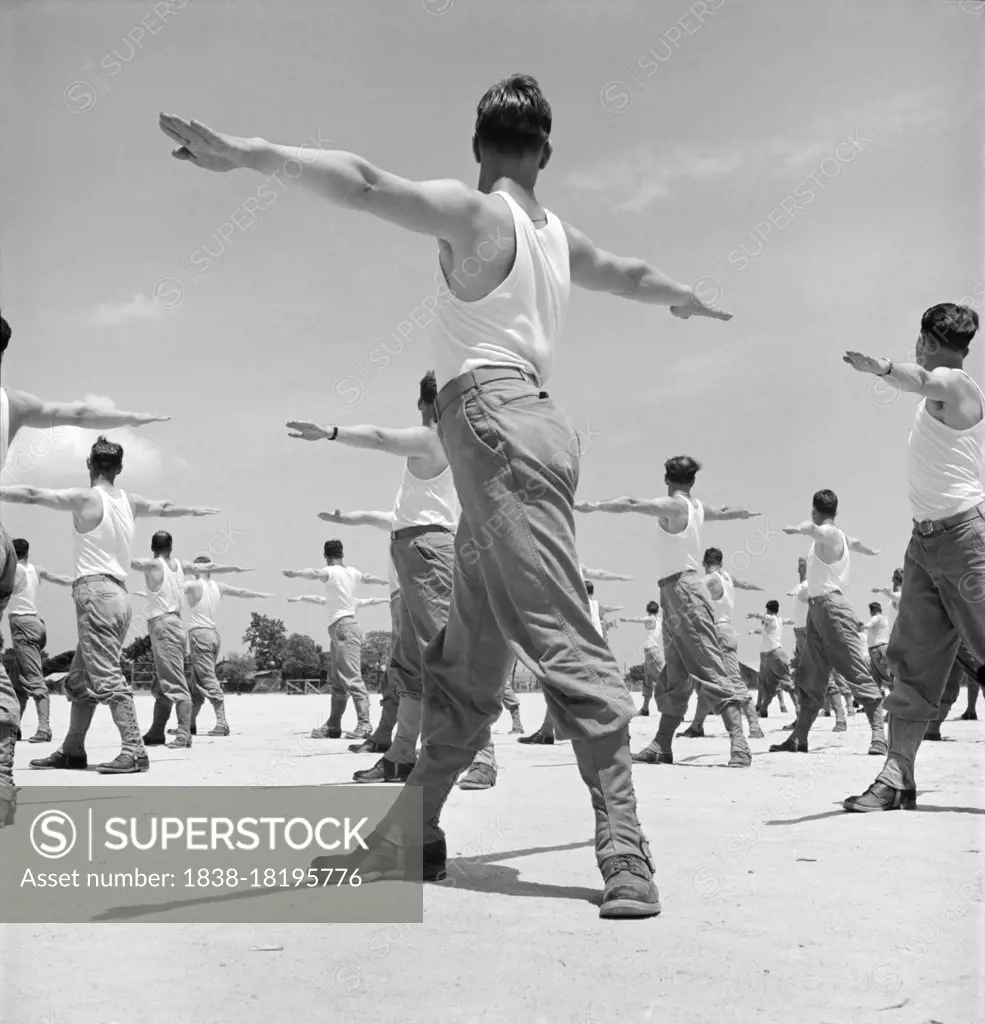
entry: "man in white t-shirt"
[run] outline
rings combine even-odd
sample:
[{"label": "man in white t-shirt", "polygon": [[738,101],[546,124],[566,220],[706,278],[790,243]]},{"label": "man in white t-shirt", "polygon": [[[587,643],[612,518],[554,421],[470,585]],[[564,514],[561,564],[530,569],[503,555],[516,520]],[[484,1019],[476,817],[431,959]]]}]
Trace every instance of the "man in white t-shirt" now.
[{"label": "man in white t-shirt", "polygon": [[126,587],[136,517],[170,518],[213,515],[217,509],[177,505],[168,501],[152,501],[117,488],[115,481],[123,468],[123,447],[100,436],[93,445],[86,462],[90,486],[57,490],[22,486],[0,487],[0,500],[40,506],[73,514],[75,563],[73,588],[79,643],[64,687],[72,707],[69,728],[61,747],[51,756],[29,762],[32,768],[47,770],[87,770],[88,764],[84,743],[98,704],[107,704],[121,736],[122,750],[114,760],[96,766],[101,774],[129,774],[149,771],[149,763],[135,711],[132,689],[120,666],[122,649],[132,615]]},{"label": "man in white t-shirt", "polygon": [[646,606],[646,616],[622,617],[617,621],[625,623],[642,623],[646,631],[646,637],[641,649],[643,660],[642,706],[637,715],[645,717],[649,716],[649,705],[661,674],[665,668],[664,645],[662,633],[662,615],[659,602],[650,600]]},{"label": "man in white t-shirt", "polygon": [[979,325],[978,312],[967,306],[943,302],[923,312],[914,363],[901,363],[848,351],[843,358],[857,371],[885,378],[890,387],[922,396],[908,442],[908,485],[913,528],[903,565],[904,586],[889,643],[888,658],[895,684],[885,703],[890,716],[889,750],[885,766],[866,793],[846,799],[843,806],[850,811],[877,811],[916,808],[915,758],[929,725],[939,720],[943,696],[961,644],[979,665],[985,658],[985,393],[963,367]]},{"label": "man in white t-shirt", "polygon": [[[85,401],[70,403],[46,401],[26,392],[12,391],[0,386],[0,472],[4,483],[15,479],[6,475],[9,449],[21,428],[46,429],[65,425],[93,429],[108,429],[125,426],[134,427],[167,420],[171,417],[129,412],[92,405]],[[19,701],[0,658],[0,828],[13,823],[16,804],[16,791],[13,785],[13,759],[20,718]],[[18,559],[10,538],[0,521],[0,618],[14,590]],[[7,320],[0,315],[0,363],[12,337],[12,332]]]},{"label": "man in white t-shirt", "polygon": [[751,634],[761,635],[759,676],[760,704],[760,713],[762,717],[768,717],[768,710],[773,698],[781,689],[792,690],[790,662],[783,646],[783,625],[795,625],[795,619],[781,618],[778,600],[771,600],[766,603],[765,613],[749,612],[746,617],[761,622],[761,628],[750,630]]},{"label": "man in white t-shirt", "polygon": [[873,556],[879,552],[848,536],[835,524],[838,508],[838,496],[827,488],[813,494],[810,519],[798,525],[783,528],[784,533],[811,537],[812,543],[807,560],[807,576],[809,608],[803,655],[803,667],[799,669],[796,683],[800,705],[794,729],[786,741],[770,746],[770,752],[808,752],[808,734],[822,708],[832,669],[844,678],[863,707],[871,727],[870,755],[885,753],[886,743],[883,728],[882,693],[873,678],[866,657],[864,642],[859,638],[856,613],[845,593],[850,577],[851,552]]},{"label": "man in white t-shirt", "polygon": [[[446,877],[447,846],[438,821],[456,776],[489,740],[491,722],[498,718],[506,678],[515,658],[536,668],[558,729],[570,738],[595,818],[596,858],[604,883],[600,917],[656,917],[660,909],[649,853],[638,822],[629,748],[629,723],[637,709],[617,663],[592,626],[578,569],[572,508],[579,475],[579,445],[570,423],[545,389],[553,369],[572,286],[668,308],[674,317],[731,319],[703,303],[693,290],[642,261],[608,254],[541,205],[534,193],[539,173],[551,160],[552,111],[536,79],[515,73],[487,90],[479,103],[471,139],[478,168],[476,188],[451,180],[414,182],[383,170],[353,153],[273,145],[262,139],[222,135],[197,122],[162,113],[159,126],[177,146],[172,156],[206,171],[221,172],[242,168],[267,177],[291,163],[301,168],[297,181],[322,199],[438,241],[438,298],[412,319],[433,318],[439,428],[463,505],[456,539],[454,588],[447,626],[428,648],[424,662],[428,733],[409,785],[422,788],[424,801],[424,876],[431,881]],[[392,816],[380,829],[381,843],[362,861],[361,878],[405,877],[401,825]]]},{"label": "man in white t-shirt", "polygon": [[29,542],[23,538],[14,538],[13,545],[18,560],[13,594],[7,609],[14,658],[13,687],[18,699],[22,724],[24,711],[29,700],[33,700],[37,710],[38,721],[37,732],[27,741],[33,743],[50,742],[52,738],[50,726],[50,699],[42,668],[44,651],[47,639],[45,624],[38,611],[38,591],[42,580],[61,586],[72,587],[72,577],[53,573],[29,562]]},{"label": "man in white t-shirt", "polygon": [[344,564],[344,548],[340,539],[325,541],[323,552],[327,567],[321,569],[283,570],[285,577],[320,581],[324,583],[330,642],[330,677],[331,705],[329,718],[322,726],[311,731],[312,738],[342,738],[341,721],[350,696],[356,709],[358,727],[346,737],[360,740],[371,735],[369,696],[361,672],[362,631],[355,619],[355,588],[360,583],[389,586],[389,581]]}]

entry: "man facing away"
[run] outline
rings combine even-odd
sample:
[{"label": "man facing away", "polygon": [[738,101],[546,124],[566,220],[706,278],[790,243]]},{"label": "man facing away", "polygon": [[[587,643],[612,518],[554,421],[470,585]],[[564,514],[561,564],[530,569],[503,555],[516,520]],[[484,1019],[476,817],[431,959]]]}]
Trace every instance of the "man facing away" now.
[{"label": "man facing away", "polygon": [[664,646],[662,631],[662,615],[658,601],[649,601],[646,606],[646,615],[638,617],[621,617],[618,621],[625,623],[642,623],[646,631],[646,636],[642,646],[643,664],[642,705],[637,715],[645,717],[649,716],[649,706],[660,676],[665,669]]},{"label": "man facing away", "polygon": [[687,711],[693,681],[700,700],[702,693],[716,714],[720,714],[730,738],[729,767],[751,767],[751,754],[743,732],[741,707],[745,700],[726,662],[721,635],[716,624],[712,601],[701,568],[701,531],[704,521],[746,519],[759,514],[745,509],[706,505],[691,495],[700,464],[688,455],[674,457],[665,462],[665,482],[669,496],[648,500],[625,497],[592,503],[580,502],[574,507],[581,512],[639,513],[656,518],[658,582],[663,619],[666,666],[656,704],[662,715],[653,742],[632,757],[634,761],[652,764],[673,764],[672,740]]},{"label": "man facing away", "polygon": [[357,728],[346,738],[363,739],[371,734],[369,697],[361,672],[362,631],[355,619],[355,586],[360,583],[388,586],[388,581],[344,564],[344,548],[341,540],[333,539],[325,542],[323,552],[327,567],[320,569],[285,570],[282,575],[292,578],[320,581],[324,583],[330,642],[330,667],[329,671],[331,698],[330,717],[324,725],[312,731],[312,738],[342,738],[341,721],[350,696],[357,712]]},{"label": "man facing away", "polygon": [[116,487],[116,480],[123,468],[123,447],[100,436],[93,445],[86,463],[89,474],[89,487],[53,490],[24,486],[0,487],[0,500],[44,507],[73,514],[75,566],[73,588],[79,641],[65,686],[71,708],[70,727],[61,747],[49,757],[29,762],[37,769],[87,769],[85,741],[97,704],[107,704],[121,736],[122,751],[113,761],[96,766],[103,774],[124,774],[148,771],[149,764],[135,712],[132,690],[123,673],[119,661],[132,614],[125,584],[130,564],[135,518],[146,517],[170,518],[213,515],[217,509],[178,505],[167,501],[152,501]]},{"label": "man facing away", "polygon": [[[26,392],[12,391],[0,386],[0,471],[4,470],[10,445],[22,427],[45,429],[61,426],[75,426],[93,429],[108,429],[166,421],[171,417],[96,408],[85,402],[65,403],[46,401]],[[4,668],[0,661],[0,827],[13,822],[16,802],[16,792],[13,785],[13,758],[20,717],[19,702]],[[9,536],[0,522],[0,617],[4,611],[12,594],[16,578],[17,556]],[[6,319],[0,316],[0,365],[13,335]]]},{"label": "man facing away", "polygon": [[[809,605],[809,599],[807,579],[807,559],[801,556],[797,562],[799,583],[786,595],[794,599],[793,625],[795,640],[794,654],[790,661],[790,672],[792,679],[791,694],[797,711],[799,704],[795,683],[802,661]],[[760,717],[768,717],[768,707],[765,702],[765,693],[760,693]],[[782,700],[782,688],[776,692],[780,702],[781,712],[786,712]],[[829,716],[830,712],[825,704],[825,714]]]},{"label": "man facing away", "polygon": [[[377,727],[369,737],[350,745],[348,749],[354,753],[386,753],[392,742],[393,733],[396,727],[399,703],[398,677],[401,672],[412,674],[415,670],[413,664],[397,663],[395,659],[398,653],[397,638],[399,634],[402,602],[395,566],[391,557],[388,566],[388,577],[390,589],[389,599],[391,623],[391,655],[384,678],[381,693],[381,716]],[[359,526],[371,526],[385,531],[389,535],[393,530],[393,511],[361,511],[343,512],[338,509],[317,514],[319,519],[340,525]],[[407,690],[414,684],[404,684],[402,689]]]},{"label": "man facing away", "polygon": [[[740,580],[723,569],[723,551],[711,546],[703,555],[704,582],[711,598],[716,627],[720,637],[722,653],[727,669],[735,684],[737,692],[742,696],[741,713],[747,721],[750,738],[763,738],[763,732],[753,708],[752,696],[743,677],[738,655],[738,636],[732,622],[734,611],[736,590],[761,591],[759,586]],[[704,736],[703,723],[713,707],[699,689],[695,717],[688,729],[678,733],[679,737],[699,738]]]},{"label": "man facing away", "polygon": [[[438,435],[434,405],[437,390],[434,372],[428,372],[420,381],[417,407],[421,425],[403,430],[369,426],[321,426],[307,420],[287,423],[292,437],[311,441],[324,439],[354,447],[387,452],[405,459],[402,481],[394,504],[390,554],[403,596],[395,656],[396,663],[421,665],[424,649],[447,623],[454,570],[454,537],[460,512],[452,471]],[[354,774],[355,782],[406,781],[416,762],[423,710],[423,669],[396,676],[400,686],[396,734],[388,750],[372,768]],[[484,789],[495,782],[495,760],[492,767],[482,766]]]},{"label": "man facing away", "polygon": [[[438,428],[463,508],[456,539],[455,577],[448,623],[429,646],[425,659],[423,750],[409,782],[422,787],[425,813],[424,871],[428,881],[446,877],[446,845],[438,818],[457,775],[488,742],[490,723],[498,716],[509,667],[520,654],[544,672],[545,697],[559,729],[570,738],[595,811],[597,859],[605,884],[600,916],[654,916],[660,909],[649,852],[637,819],[629,753],[628,722],[636,710],[615,659],[591,624],[575,547],[573,509],[579,456],[557,457],[579,449],[575,430],[544,389],[553,368],[555,349],[567,308],[571,285],[668,307],[675,316],[730,317],[709,309],[687,288],[641,261],[608,255],[544,208],[534,194],[537,178],[551,158],[552,111],[533,77],[514,75],[489,89],[479,102],[472,149],[480,171],[477,189],[452,181],[413,182],[393,175],[352,154],[276,146],[263,141],[219,135],[197,123],[162,114],[161,129],[178,144],[174,157],[213,172],[247,167],[267,176],[292,158],[304,165],[300,182],[327,200],[437,240],[443,301],[434,309]],[[388,822],[360,872],[363,878],[405,876],[400,827]],[[488,527],[482,548],[473,540]]]},{"label": "man facing away", "polygon": [[800,525],[784,527],[783,533],[812,537],[812,542],[807,559],[807,574],[809,609],[803,653],[803,665],[798,671],[796,682],[800,704],[794,730],[785,742],[770,747],[771,752],[807,752],[809,732],[821,708],[832,669],[842,677],[862,705],[871,726],[870,754],[877,755],[887,751],[883,730],[882,696],[868,665],[863,643],[858,632],[856,614],[845,593],[849,581],[851,552],[874,556],[877,551],[846,535],[834,522],[838,509],[838,497],[832,490],[824,489],[813,494],[811,518]]},{"label": "man facing away", "polygon": [[902,592],[887,654],[896,684],[885,702],[889,715],[889,749],[886,764],[866,793],[845,800],[846,811],[877,811],[916,807],[915,758],[929,725],[939,719],[941,699],[961,643],[980,666],[985,660],[985,488],[985,394],[963,367],[979,325],[978,313],[967,307],[946,302],[930,308],[922,315],[915,365],[848,352],[843,358],[856,370],[887,378],[903,391],[922,395],[909,438],[908,472],[911,513],[914,526],[904,559]]},{"label": "man facing away", "polygon": [[760,703],[760,713],[763,718],[768,717],[768,710],[773,698],[784,689],[788,690],[792,688],[790,663],[783,646],[783,625],[794,625],[795,620],[781,618],[779,601],[771,600],[766,603],[765,614],[753,612],[747,613],[747,618],[759,621],[761,625],[759,629],[750,630],[750,634],[761,634],[759,677]]},{"label": "man facing away", "polygon": [[[252,572],[251,568],[213,563],[207,555],[199,555],[191,562],[181,562],[183,572],[194,577],[183,581],[182,588],[184,605],[183,614],[188,642],[185,676],[189,683],[192,711],[189,731],[191,736],[197,736],[197,719],[207,699],[215,713],[216,723],[207,735],[211,737],[224,737],[230,734],[225,708],[223,687],[216,674],[216,666],[221,648],[221,641],[216,615],[219,602],[226,597],[253,600],[271,599],[275,594],[237,587],[212,580],[213,575]],[[160,733],[154,730],[153,739],[158,742]],[[169,733],[177,735],[179,729],[168,729]]]},{"label": "man facing away", "polygon": [[870,617],[864,627],[872,676],[885,694],[892,690],[892,676],[887,659],[887,650],[890,634],[888,621],[879,602],[869,602]]},{"label": "man facing away", "polygon": [[[147,624],[156,671],[152,691],[155,700],[152,727],[143,737],[144,746],[166,745],[170,748],[186,748],[191,746],[194,722],[194,701],[192,690],[190,662],[186,672],[186,651],[189,641],[182,615],[182,606],[189,584],[184,574],[195,571],[196,563],[173,558],[173,537],[166,531],[158,531],[151,539],[152,558],[148,559],[131,559],[131,568],[144,575]],[[165,731],[173,706],[178,722],[174,742],[167,743]],[[237,566],[221,566],[210,563],[204,567],[215,573],[248,571]]]},{"label": "man facing away", "polygon": [[42,581],[68,587],[72,586],[72,578],[51,572],[29,562],[30,544],[25,538],[17,538],[12,541],[17,563],[13,594],[7,609],[16,673],[13,683],[18,699],[21,722],[28,701],[34,699],[38,719],[37,732],[27,741],[33,743],[50,742],[52,738],[50,726],[50,700],[42,669],[43,655],[47,640],[45,625],[38,611],[38,591]]}]

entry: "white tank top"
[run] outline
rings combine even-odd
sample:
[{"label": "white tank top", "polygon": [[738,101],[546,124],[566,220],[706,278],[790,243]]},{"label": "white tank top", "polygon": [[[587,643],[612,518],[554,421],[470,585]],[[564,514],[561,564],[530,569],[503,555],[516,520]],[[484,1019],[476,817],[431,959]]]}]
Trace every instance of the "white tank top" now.
[{"label": "white tank top", "polygon": [[75,579],[91,575],[107,575],[125,583],[130,566],[132,544],[134,533],[134,517],[126,494],[121,490],[116,498],[98,486],[95,490],[100,494],[103,507],[102,519],[94,529],[84,534],[74,530]]},{"label": "white tank top", "polygon": [[394,530],[423,525],[441,525],[453,529],[457,526],[460,508],[450,466],[431,479],[420,479],[411,472],[409,462],[405,465],[403,477],[393,510]]},{"label": "white tank top", "polygon": [[[462,374],[484,365],[515,366],[534,373],[543,385],[553,370],[555,347],[562,328],[570,294],[570,260],[567,238],[560,220],[546,210],[547,225],[538,230],[520,206],[506,192],[499,191],[512,213],[516,243],[515,261],[505,280],[486,296],[473,302],[463,301],[449,292],[437,306],[434,339],[434,363],[438,389]],[[478,242],[476,255],[463,261],[461,272],[470,274],[470,261],[479,264],[483,249],[498,244],[493,238]]]},{"label": "white tank top", "polygon": [[844,533],[839,530],[843,546],[843,554],[836,563],[824,563],[816,554],[816,542],[812,542],[807,561],[808,597],[814,597],[840,590],[844,594],[847,588],[849,578],[850,554],[847,539]]},{"label": "white tank top", "polygon": [[866,628],[867,646],[872,647],[881,646],[889,643],[890,631],[888,621],[884,614],[877,614],[871,618]]},{"label": "white tank top", "polygon": [[657,578],[659,579],[689,570],[699,571],[701,564],[701,540],[700,533],[704,518],[704,507],[695,499],[678,494],[677,499],[686,503],[688,508],[688,520],[685,529],[677,534],[670,534],[663,529],[658,519],[656,526],[657,532]]},{"label": "white tank top", "polygon": [[598,601],[593,598],[589,598],[589,604],[591,621],[601,636],[603,632],[602,624]]},{"label": "white tank top", "polygon": [[782,621],[779,615],[773,616],[768,614],[762,625],[762,635],[761,652],[767,652],[782,649],[783,628]]},{"label": "white tank top", "polygon": [[355,614],[355,602],[354,593],[356,584],[362,580],[363,574],[358,569],[343,565],[328,566],[329,575],[325,582],[326,606],[329,627],[338,620]]},{"label": "white tank top", "polygon": [[186,604],[188,611],[186,619],[188,630],[203,628],[217,629],[216,611],[221,598],[221,592],[218,583],[210,579],[201,579],[202,589],[202,598],[194,605],[186,598]]},{"label": "white tank top", "polygon": [[734,594],[735,590],[733,581],[730,575],[724,570],[718,570],[714,573],[721,582],[723,592],[722,597],[718,599],[712,598],[712,606],[716,622],[727,621],[731,622],[731,618],[734,611],[735,601]]},{"label": "white tank top", "polygon": [[[909,436],[908,468],[909,490],[912,518],[918,522],[941,519],[963,512],[985,501],[985,490],[982,479],[985,474],[985,416],[975,425],[964,430],[957,430],[942,423],[928,413],[925,398],[918,406],[913,427]],[[985,393],[975,384],[982,406],[985,411]]]},{"label": "white tank top", "polygon": [[7,617],[21,615],[37,615],[37,592],[40,584],[40,580],[36,567],[30,564],[19,563],[16,570],[15,583],[15,588],[7,607]]},{"label": "white tank top", "polygon": [[0,471],[4,468],[9,447],[9,404],[6,389],[0,387]]},{"label": "white tank top", "polygon": [[806,628],[809,606],[808,601],[800,599],[802,595],[805,599],[808,595],[808,584],[806,580],[797,586],[794,595],[794,629]]},{"label": "white tank top", "polygon": [[157,561],[163,572],[163,578],[160,588],[153,592],[148,581],[147,587],[146,616],[148,620],[170,613],[180,613],[183,592],[184,574],[179,561],[177,570],[171,570],[165,558],[159,557]]},{"label": "white tank top", "polygon": [[643,647],[646,650],[663,646],[660,616],[647,616],[644,622],[644,626],[647,632]]}]

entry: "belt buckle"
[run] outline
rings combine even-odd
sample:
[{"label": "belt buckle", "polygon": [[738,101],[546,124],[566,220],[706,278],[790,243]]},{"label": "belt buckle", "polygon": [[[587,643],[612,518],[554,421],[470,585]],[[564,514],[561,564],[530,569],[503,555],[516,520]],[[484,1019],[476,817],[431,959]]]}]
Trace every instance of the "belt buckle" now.
[{"label": "belt buckle", "polygon": [[920,535],[925,537],[931,535],[934,531],[936,525],[935,521],[928,520],[917,523],[917,531]]}]

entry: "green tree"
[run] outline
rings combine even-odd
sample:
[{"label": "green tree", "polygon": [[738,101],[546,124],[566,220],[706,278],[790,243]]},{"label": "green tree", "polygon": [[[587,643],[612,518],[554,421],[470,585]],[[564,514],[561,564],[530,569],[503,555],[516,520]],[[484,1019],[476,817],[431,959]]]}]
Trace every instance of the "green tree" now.
[{"label": "green tree", "polygon": [[310,679],[318,677],[323,653],[322,648],[313,639],[306,635],[293,633],[283,642],[277,654],[284,679]]},{"label": "green tree", "polygon": [[642,683],[644,679],[644,664],[632,665],[628,670],[625,678],[628,684],[638,683]]},{"label": "green tree", "polygon": [[279,653],[287,637],[286,627],[284,621],[253,612],[252,611],[250,624],[241,641],[247,646],[249,653],[254,657],[257,671],[267,671],[281,668]]},{"label": "green tree", "polygon": [[69,671],[75,652],[74,650],[69,650],[58,654],[50,658],[43,659],[42,666],[43,674],[46,676],[50,674]]},{"label": "green tree", "polygon": [[391,655],[392,643],[392,636],[390,631],[372,631],[365,635],[362,647],[361,672],[363,680],[369,689],[379,692],[382,688],[382,684]]},{"label": "green tree", "polygon": [[224,689],[235,692],[252,687],[257,670],[256,661],[252,656],[238,653],[230,653],[216,668],[217,676],[224,685]]},{"label": "green tree", "polygon": [[135,666],[145,666],[149,667],[153,665],[153,658],[150,635],[137,637],[128,645],[123,648],[122,654],[124,659]]}]

